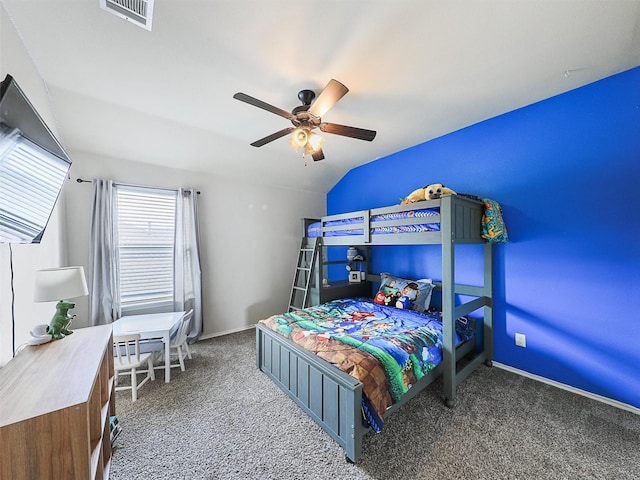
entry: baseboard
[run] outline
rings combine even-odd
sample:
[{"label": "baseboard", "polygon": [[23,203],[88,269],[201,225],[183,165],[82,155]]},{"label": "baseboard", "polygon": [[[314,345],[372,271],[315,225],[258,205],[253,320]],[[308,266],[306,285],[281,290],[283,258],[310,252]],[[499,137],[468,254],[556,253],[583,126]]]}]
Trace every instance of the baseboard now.
[{"label": "baseboard", "polygon": [[255,329],[255,325],[256,324],[242,327],[235,329],[219,332],[213,334],[201,335],[198,340],[204,340],[222,336],[230,334],[248,330]]},{"label": "baseboard", "polygon": [[571,392],[609,405],[618,408],[628,411],[637,415],[640,415],[640,409],[630,405],[602,396],[589,392],[558,382],[534,374],[494,361],[491,363],[497,367],[516,374]]}]

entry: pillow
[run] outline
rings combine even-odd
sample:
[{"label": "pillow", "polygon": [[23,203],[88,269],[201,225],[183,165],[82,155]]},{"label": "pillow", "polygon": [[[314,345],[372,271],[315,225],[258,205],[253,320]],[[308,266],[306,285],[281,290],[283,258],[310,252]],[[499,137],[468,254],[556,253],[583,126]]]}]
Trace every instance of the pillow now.
[{"label": "pillow", "polygon": [[380,274],[381,278],[381,284],[377,294],[374,298],[374,302],[383,305],[423,312],[429,308],[432,292],[434,285],[431,279],[410,280],[394,276],[389,273],[385,272]]}]

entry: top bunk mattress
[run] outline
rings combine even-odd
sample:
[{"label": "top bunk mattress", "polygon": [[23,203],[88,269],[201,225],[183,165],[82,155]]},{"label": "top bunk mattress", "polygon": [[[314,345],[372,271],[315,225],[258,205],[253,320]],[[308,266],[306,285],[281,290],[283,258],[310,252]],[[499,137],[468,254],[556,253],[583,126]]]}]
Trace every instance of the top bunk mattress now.
[{"label": "top bunk mattress", "polygon": [[[422,209],[398,212],[384,213],[371,215],[370,220],[371,224],[378,222],[393,222],[390,224],[386,224],[377,226],[371,225],[370,234],[386,234],[413,233],[433,231],[440,231],[440,226],[439,219],[440,213],[438,208],[428,208]],[[365,216],[357,216],[355,217],[315,222],[309,225],[307,229],[307,236],[312,238],[321,237],[364,235]],[[337,229],[326,228],[323,236],[323,227],[329,227],[344,226],[353,224],[353,228]],[[416,223],[403,224],[395,221],[404,219],[416,219]],[[433,222],[427,222],[430,216]]]}]

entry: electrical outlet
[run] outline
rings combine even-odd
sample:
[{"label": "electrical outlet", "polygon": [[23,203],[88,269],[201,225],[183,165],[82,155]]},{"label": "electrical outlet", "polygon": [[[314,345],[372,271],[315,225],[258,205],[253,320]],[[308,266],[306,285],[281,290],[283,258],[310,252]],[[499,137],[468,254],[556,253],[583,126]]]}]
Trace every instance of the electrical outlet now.
[{"label": "electrical outlet", "polygon": [[521,333],[516,333],[515,336],[515,343],[516,345],[521,347],[526,348],[526,335]]}]

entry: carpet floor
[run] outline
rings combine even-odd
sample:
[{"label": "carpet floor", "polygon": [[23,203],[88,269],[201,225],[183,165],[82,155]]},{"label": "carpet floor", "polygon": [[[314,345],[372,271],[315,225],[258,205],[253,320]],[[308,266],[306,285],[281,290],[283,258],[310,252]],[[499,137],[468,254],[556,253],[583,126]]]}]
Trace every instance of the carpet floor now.
[{"label": "carpet floor", "polygon": [[640,416],[495,367],[481,366],[459,386],[456,407],[450,410],[443,405],[440,380],[435,382],[387,419],[382,433],[368,433],[363,442],[363,455],[356,464],[346,462],[343,450],[264,374],[255,368],[255,332],[251,330],[202,341],[191,347],[193,359],[187,361],[186,372],[172,368],[171,383],[165,384],[163,370],[157,370],[156,381],[142,386],[137,402],[132,402],[130,391],[116,392],[116,409],[123,431],[115,443],[110,476],[111,480],[158,479],[322,479],[341,480],[398,479],[483,480],[510,479],[596,479],[637,480],[640,476]]}]

